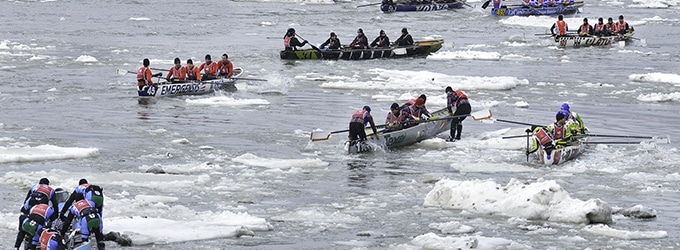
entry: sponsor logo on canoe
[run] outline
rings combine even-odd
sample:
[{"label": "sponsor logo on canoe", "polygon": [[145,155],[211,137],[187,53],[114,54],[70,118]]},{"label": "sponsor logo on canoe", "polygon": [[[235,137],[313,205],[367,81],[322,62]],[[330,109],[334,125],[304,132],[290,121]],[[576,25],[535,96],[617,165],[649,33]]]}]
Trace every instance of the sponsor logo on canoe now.
[{"label": "sponsor logo on canoe", "polygon": [[161,85],[162,89],[161,87],[160,95],[171,95],[189,93],[196,93],[202,91],[200,90],[205,88],[201,86],[204,84],[198,83],[189,83],[185,84],[179,84]]},{"label": "sponsor logo on canoe", "polygon": [[396,137],[389,135],[384,135],[385,140],[388,147],[391,145],[392,145],[403,142],[405,140],[406,136],[407,135],[403,134]]},{"label": "sponsor logo on canoe", "polygon": [[421,5],[417,7],[417,11],[432,11],[449,9],[449,5],[447,4],[432,4],[428,5]]}]

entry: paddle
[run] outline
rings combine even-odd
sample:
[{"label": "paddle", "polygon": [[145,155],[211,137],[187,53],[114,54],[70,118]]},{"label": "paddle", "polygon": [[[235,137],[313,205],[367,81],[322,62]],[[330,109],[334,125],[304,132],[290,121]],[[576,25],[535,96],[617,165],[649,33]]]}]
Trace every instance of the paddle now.
[{"label": "paddle", "polygon": [[[311,47],[319,52],[321,52],[321,50],[319,48],[312,44],[308,42],[308,43]],[[307,40],[305,39],[299,35],[297,33],[296,36],[298,36],[300,39]]]},{"label": "paddle", "polygon": [[356,8],[371,6],[379,5],[383,3],[381,2],[377,2],[379,3],[373,3],[361,5],[356,6]]},{"label": "paddle", "polygon": [[528,123],[514,121],[499,119],[490,119],[491,121],[495,121],[509,123],[513,124],[524,125],[534,127],[544,127],[546,126],[540,125],[539,125]]},{"label": "paddle", "polygon": [[482,8],[485,9],[487,8],[491,1],[492,0],[488,0],[482,4]]},{"label": "paddle", "polygon": [[120,69],[116,69],[116,73],[120,75],[125,75],[129,73],[130,74],[136,74],[136,72],[126,70],[122,69],[118,68]]}]

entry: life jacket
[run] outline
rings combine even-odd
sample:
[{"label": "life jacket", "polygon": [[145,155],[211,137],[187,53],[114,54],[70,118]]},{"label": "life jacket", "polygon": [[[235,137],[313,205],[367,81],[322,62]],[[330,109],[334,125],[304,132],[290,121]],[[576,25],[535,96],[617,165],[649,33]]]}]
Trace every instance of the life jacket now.
[{"label": "life jacket", "polygon": [[173,67],[170,69],[171,77],[173,78],[177,78],[177,79],[181,78],[181,73],[182,67],[181,65],[179,69],[175,67]]},{"label": "life jacket", "polygon": [[590,33],[590,25],[582,24],[579,28],[579,33]]},{"label": "life jacket", "polygon": [[229,65],[232,64],[231,61],[228,60],[226,64],[222,61],[221,60],[218,64],[218,69],[217,71],[218,75],[226,75],[230,73],[229,70]]},{"label": "life jacket", "polygon": [[604,31],[605,25],[603,24],[597,23],[594,27],[594,32],[600,33]]},{"label": "life jacket", "polygon": [[398,123],[403,121],[404,120],[404,116],[401,115],[401,110],[398,111],[400,112],[396,115],[392,114],[394,113],[390,111],[387,116],[385,124],[386,123]]},{"label": "life jacket", "polygon": [[40,236],[39,240],[40,244],[40,249],[42,250],[46,250],[57,249],[57,247],[62,237],[56,232],[58,231],[47,230],[43,230],[43,231]]},{"label": "life jacket", "polygon": [[498,9],[500,8],[501,4],[501,0],[493,0],[493,8]]},{"label": "life jacket", "polygon": [[539,128],[533,135],[536,139],[540,145],[544,145],[551,144],[553,140],[544,128]]},{"label": "life jacket", "polygon": [[553,139],[556,140],[563,139],[565,135],[566,130],[566,126],[558,127],[557,124],[554,124],[552,129],[553,135]]},{"label": "life jacket", "polygon": [[44,184],[37,184],[39,185],[33,187],[32,190],[33,190],[29,196],[28,201],[27,199],[25,209],[29,210],[34,206],[40,204],[49,204],[49,201],[54,193],[54,189],[48,185]]},{"label": "life jacket", "polygon": [[617,30],[616,32],[623,31],[627,31],[626,28],[626,26],[628,26],[627,22],[624,21],[622,24],[619,20],[619,22],[616,22]]},{"label": "life jacket", "polygon": [[523,0],[522,5],[523,6],[527,7],[531,6],[531,0]]},{"label": "life jacket", "polygon": [[559,32],[559,35],[566,35],[567,29],[567,25],[565,21],[563,20],[559,20],[555,23],[558,25],[556,25]]},{"label": "life jacket", "polygon": [[210,64],[206,64],[205,61],[202,65],[203,69],[202,69],[204,74],[208,76],[216,76],[217,72],[217,68],[218,66],[216,62],[214,61],[213,60]]},{"label": "life jacket", "polygon": [[51,214],[52,213],[48,214],[51,208],[46,204],[39,204],[37,205],[32,207],[29,213],[29,218],[39,223],[40,224],[44,224],[51,215]]},{"label": "life jacket", "polygon": [[292,38],[292,36],[285,36],[283,40],[284,47],[287,49],[292,49],[290,45],[290,42]]},{"label": "life jacket", "polygon": [[542,6],[544,4],[544,0],[537,0],[537,5],[535,6]]},{"label": "life jacket", "polygon": [[453,93],[455,94],[456,98],[454,98],[452,105],[458,107],[458,105],[465,104],[463,103],[468,103],[468,98],[466,94],[466,93],[461,90],[457,90]]},{"label": "life jacket", "polygon": [[416,104],[415,103],[410,106],[411,116],[418,118],[420,118],[422,114],[422,109],[416,106]]},{"label": "life jacket", "polygon": [[350,123],[353,122],[358,122],[364,124],[366,123],[366,117],[368,113],[367,111],[362,109],[355,112],[352,116]]},{"label": "life jacket", "polygon": [[196,71],[196,67],[194,65],[190,70],[188,66],[184,66],[186,69],[187,79],[190,80],[197,80],[201,79],[197,77]]},{"label": "life jacket", "polygon": [[612,22],[613,23],[607,23],[604,25],[604,29],[609,32],[615,32],[616,30],[616,24]]},{"label": "life jacket", "polygon": [[92,207],[93,202],[84,199],[79,201],[75,202],[71,208],[71,212],[78,216],[78,218],[82,218],[92,213],[96,213],[96,208]]},{"label": "life jacket", "polygon": [[555,4],[555,0],[549,0],[548,3],[550,6],[554,6]]},{"label": "life jacket", "polygon": [[138,86],[143,86],[148,84],[152,84],[152,82],[148,79],[146,78],[146,74],[147,70],[150,70],[146,67],[142,67],[138,69],[137,74]]},{"label": "life jacket", "polygon": [[336,49],[340,48],[339,39],[334,39],[336,40],[330,39],[330,41],[328,47],[328,48],[332,49]]}]

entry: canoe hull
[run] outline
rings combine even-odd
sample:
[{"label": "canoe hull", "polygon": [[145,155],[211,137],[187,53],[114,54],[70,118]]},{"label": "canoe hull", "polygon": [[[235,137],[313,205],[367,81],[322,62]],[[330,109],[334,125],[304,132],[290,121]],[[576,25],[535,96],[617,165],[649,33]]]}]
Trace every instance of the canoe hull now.
[{"label": "canoe hull", "polygon": [[411,46],[391,48],[359,49],[354,49],[348,48],[336,50],[317,50],[313,49],[297,50],[285,50],[280,52],[280,58],[288,60],[321,59],[336,60],[340,59],[345,60],[363,60],[368,59],[391,58],[411,57],[420,56],[426,56],[437,51],[442,47],[444,40],[435,40],[417,41]]},{"label": "canoe hull", "polygon": [[558,148],[554,149],[549,155],[543,148],[537,151],[538,157],[541,163],[545,165],[557,165],[573,159],[577,157],[583,153],[587,144],[586,143],[587,138],[583,138],[573,143],[571,146]]},{"label": "canoe hull", "polygon": [[572,14],[579,12],[579,8],[581,8],[584,6],[584,2],[576,2],[571,5],[564,5],[544,7],[534,8],[517,7],[499,8],[500,9],[494,8],[490,11],[492,15],[501,16],[519,16],[542,15]]},{"label": "canoe hull", "polygon": [[631,41],[634,34],[633,32],[624,35],[614,36],[604,36],[600,37],[592,36],[588,37],[570,36],[563,36],[554,38],[555,46],[562,48],[575,48],[595,46],[606,46],[622,41],[627,42]]},{"label": "canoe hull", "polygon": [[433,116],[438,116],[440,120],[423,122],[418,124],[404,129],[393,131],[387,131],[379,132],[379,139],[375,141],[374,136],[368,136],[366,141],[350,141],[346,142],[347,149],[350,154],[369,152],[381,149],[394,149],[414,144],[424,140],[433,138],[443,132],[450,130],[450,126],[452,119],[440,119],[443,118],[448,116],[448,109],[443,109],[432,113]]},{"label": "canoe hull", "polygon": [[386,13],[400,12],[404,12],[425,11],[423,12],[432,11],[448,10],[455,9],[459,9],[464,8],[464,2],[451,2],[449,3],[443,3],[421,4],[389,4],[380,6],[380,10]]}]

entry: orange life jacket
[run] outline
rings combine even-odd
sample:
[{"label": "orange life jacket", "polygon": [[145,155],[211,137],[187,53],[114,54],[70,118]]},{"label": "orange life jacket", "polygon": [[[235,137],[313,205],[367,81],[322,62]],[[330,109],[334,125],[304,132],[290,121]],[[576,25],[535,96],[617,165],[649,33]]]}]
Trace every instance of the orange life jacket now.
[{"label": "orange life jacket", "polygon": [[176,68],[174,65],[173,67],[171,67],[168,73],[169,76],[173,78],[179,79],[183,78],[181,76],[182,67],[180,65],[180,68]]},{"label": "orange life jacket", "polygon": [[[403,115],[397,116],[394,115],[393,112],[389,111],[386,120],[385,124],[386,123],[398,123],[403,121],[404,120],[404,116]],[[401,111],[398,112],[401,113]]]},{"label": "orange life jacket", "polygon": [[137,76],[138,82],[138,86],[143,86],[149,84],[153,84],[153,83],[150,77],[147,76],[151,73],[147,74],[147,73],[149,69],[146,67],[142,67],[138,69]]},{"label": "orange life jacket", "polygon": [[283,41],[285,49],[286,48],[291,48],[290,43],[292,36],[288,36],[284,37]]},{"label": "orange life jacket", "polygon": [[357,111],[353,114],[351,119],[350,122],[358,122],[364,124],[365,124],[366,120],[365,118],[366,118],[368,112],[367,111],[362,109]]},{"label": "orange life jacket", "polygon": [[191,67],[191,70],[188,66],[184,66],[186,71],[187,76],[186,77],[187,79],[191,79],[200,80],[200,74],[197,74],[196,72],[197,68],[194,66]]},{"label": "orange life jacket", "polygon": [[579,32],[582,33],[589,33],[590,31],[590,25],[582,24],[579,29]]},{"label": "orange life jacket", "polygon": [[623,31],[621,30],[626,30],[626,26],[628,25],[627,22],[623,21],[624,22],[618,21],[620,22],[616,22],[617,29],[616,32]]},{"label": "orange life jacket", "polygon": [[600,32],[604,31],[604,29],[605,25],[603,24],[599,24],[599,23],[594,26],[594,31],[596,32]]},{"label": "orange life jacket", "polygon": [[559,35],[566,35],[567,29],[567,25],[565,21],[563,20],[559,20],[555,23],[558,25],[556,25],[559,32]]},{"label": "orange life jacket", "polygon": [[208,65],[206,65],[205,61],[200,67],[205,75],[210,76],[217,76],[217,71],[218,67],[217,62],[213,61]]}]

